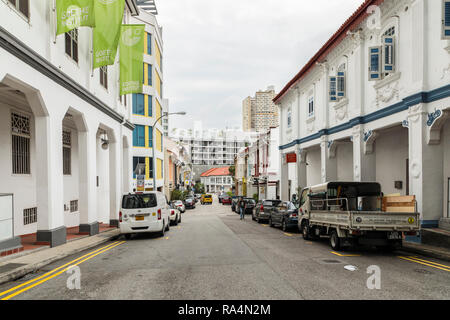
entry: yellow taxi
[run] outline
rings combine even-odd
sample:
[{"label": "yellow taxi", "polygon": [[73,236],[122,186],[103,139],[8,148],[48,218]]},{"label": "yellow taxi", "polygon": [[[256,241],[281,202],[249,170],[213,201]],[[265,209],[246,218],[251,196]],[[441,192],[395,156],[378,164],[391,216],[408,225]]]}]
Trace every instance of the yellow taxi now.
[{"label": "yellow taxi", "polygon": [[200,201],[202,205],[207,204],[212,204],[213,202],[212,195],[207,194],[203,194]]}]

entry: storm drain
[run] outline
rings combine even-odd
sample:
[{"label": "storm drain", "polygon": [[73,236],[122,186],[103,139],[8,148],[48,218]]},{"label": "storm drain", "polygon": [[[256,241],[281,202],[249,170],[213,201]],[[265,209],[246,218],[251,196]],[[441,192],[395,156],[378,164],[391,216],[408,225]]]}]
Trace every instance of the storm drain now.
[{"label": "storm drain", "polygon": [[10,263],[0,266],[0,273],[10,272],[8,271],[10,271],[26,265],[26,264],[13,263]]},{"label": "storm drain", "polygon": [[334,259],[330,259],[324,258],[326,259],[318,259],[317,261],[321,264],[342,264],[343,262],[339,260]]}]

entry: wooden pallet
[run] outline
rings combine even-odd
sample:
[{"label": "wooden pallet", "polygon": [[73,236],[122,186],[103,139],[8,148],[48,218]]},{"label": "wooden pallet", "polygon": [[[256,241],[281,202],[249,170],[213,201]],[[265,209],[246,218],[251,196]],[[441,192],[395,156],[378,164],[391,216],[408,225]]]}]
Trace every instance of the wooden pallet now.
[{"label": "wooden pallet", "polygon": [[412,213],[416,212],[416,201],[415,196],[385,196],[387,197],[383,197],[382,206],[382,210],[385,212],[399,212]]}]

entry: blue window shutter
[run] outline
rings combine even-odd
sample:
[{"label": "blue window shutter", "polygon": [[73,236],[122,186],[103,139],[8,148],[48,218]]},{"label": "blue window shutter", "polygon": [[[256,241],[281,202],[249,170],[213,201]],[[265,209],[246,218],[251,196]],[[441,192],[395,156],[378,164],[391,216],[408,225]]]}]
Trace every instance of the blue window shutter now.
[{"label": "blue window shutter", "polygon": [[370,47],[369,50],[369,81],[375,81],[380,79],[381,77],[381,54],[382,48],[378,46],[376,47]]},{"label": "blue window shutter", "polygon": [[135,126],[135,128],[133,132],[133,146],[138,146],[138,126]]},{"label": "blue window shutter", "polygon": [[330,87],[329,92],[329,101],[332,102],[336,102],[337,100],[337,78],[333,76],[330,76],[329,79],[329,83]]},{"label": "blue window shutter", "polygon": [[383,73],[394,73],[395,71],[395,38],[392,36],[384,36],[382,42],[383,40]]},{"label": "blue window shutter", "polygon": [[338,98],[343,98],[345,97],[346,87],[346,81],[345,77],[346,75],[345,71],[340,71],[339,73],[338,71],[337,82],[337,94]]},{"label": "blue window shutter", "polygon": [[137,110],[139,115],[145,115],[145,96],[142,94],[138,94],[138,105]]},{"label": "blue window shutter", "polygon": [[442,28],[443,39],[450,39],[450,0],[443,0],[443,17],[442,21],[443,29]]},{"label": "blue window shutter", "polygon": [[150,64],[148,64],[148,85],[151,86],[152,86],[152,65]]}]

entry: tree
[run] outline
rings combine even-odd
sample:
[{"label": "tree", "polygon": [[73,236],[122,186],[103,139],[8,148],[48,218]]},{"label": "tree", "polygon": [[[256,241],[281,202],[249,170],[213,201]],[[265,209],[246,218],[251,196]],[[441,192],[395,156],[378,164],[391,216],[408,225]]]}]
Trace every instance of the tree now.
[{"label": "tree", "polygon": [[204,194],[205,192],[205,188],[204,184],[203,184],[199,182],[197,182],[194,187],[196,193]]},{"label": "tree", "polygon": [[171,195],[171,199],[172,201],[177,200],[184,200],[183,196],[183,192],[177,189],[176,189],[172,191]]},{"label": "tree", "polygon": [[235,175],[236,169],[234,165],[233,165],[231,166],[230,166],[228,170],[229,170],[229,174],[230,174],[234,183],[235,180]]}]

